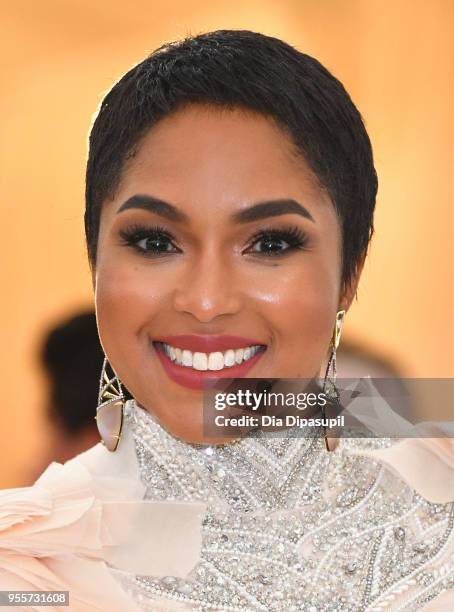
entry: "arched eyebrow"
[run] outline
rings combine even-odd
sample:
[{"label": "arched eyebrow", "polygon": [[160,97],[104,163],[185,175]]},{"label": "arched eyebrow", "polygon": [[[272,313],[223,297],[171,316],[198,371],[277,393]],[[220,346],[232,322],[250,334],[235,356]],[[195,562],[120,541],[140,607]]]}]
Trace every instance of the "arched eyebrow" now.
[{"label": "arched eyebrow", "polygon": [[[308,210],[300,203],[293,199],[277,199],[273,200],[257,202],[248,207],[236,212],[231,215],[231,219],[233,223],[246,223],[266,218],[279,216],[287,214],[297,214],[306,218],[315,223],[314,219]],[[154,196],[140,194],[136,194],[125,201],[120,207],[117,212],[118,213],[128,209],[135,208],[146,210],[169,220],[181,223],[189,223],[190,219],[187,214],[182,211],[172,204]]]},{"label": "arched eyebrow", "polygon": [[245,223],[271,217],[287,214],[298,214],[310,220],[315,223],[314,219],[308,210],[300,203],[293,199],[278,199],[274,200],[258,202],[246,208],[232,214],[232,220],[237,223]]},{"label": "arched eyebrow", "polygon": [[159,198],[153,196],[147,195],[136,194],[125,201],[117,211],[117,214],[125,210],[133,208],[142,209],[159,215],[171,221],[186,223],[189,223],[189,217],[175,206]]}]

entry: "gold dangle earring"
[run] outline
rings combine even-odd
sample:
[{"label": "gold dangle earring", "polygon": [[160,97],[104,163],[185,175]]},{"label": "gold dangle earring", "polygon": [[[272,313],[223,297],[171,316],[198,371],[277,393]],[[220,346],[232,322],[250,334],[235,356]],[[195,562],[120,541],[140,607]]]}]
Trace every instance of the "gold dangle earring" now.
[{"label": "gold dangle earring", "polygon": [[[117,448],[121,434],[123,422],[125,402],[125,398],[120,381],[112,367],[105,356],[101,374],[98,398],[97,412],[95,417],[99,433],[101,437],[101,441],[109,451],[114,452]],[[107,370],[108,364],[114,375],[109,377]]]},{"label": "gold dangle earring", "polygon": [[[346,311],[344,310],[339,310],[336,315],[335,325],[331,341],[331,352],[325,374],[323,386],[323,392],[330,401],[338,403],[339,401],[339,394],[335,384],[337,375],[336,360],[336,352],[340,342],[342,327]],[[323,425],[325,446],[326,450],[330,451],[327,434],[327,430],[325,425]],[[325,407],[322,405],[322,418],[325,419]]]}]

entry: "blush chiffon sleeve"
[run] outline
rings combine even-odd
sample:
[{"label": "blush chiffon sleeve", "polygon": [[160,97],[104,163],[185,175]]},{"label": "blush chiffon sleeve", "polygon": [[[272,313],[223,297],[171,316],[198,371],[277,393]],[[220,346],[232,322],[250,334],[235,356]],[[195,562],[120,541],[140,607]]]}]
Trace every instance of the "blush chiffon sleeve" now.
[{"label": "blush chiffon sleeve", "polygon": [[[201,521],[206,504],[149,501],[143,499],[144,487],[138,479],[131,437],[127,430],[118,451],[112,455],[100,444],[64,464],[52,463],[31,487],[4,490],[0,492],[0,590],[69,590],[70,606],[46,606],[47,610],[137,612],[141,609],[126,595],[109,570],[108,565],[138,574],[185,577],[198,562],[201,545]],[[29,611],[36,608],[28,606],[22,609]],[[175,604],[174,610],[184,609]]]}]

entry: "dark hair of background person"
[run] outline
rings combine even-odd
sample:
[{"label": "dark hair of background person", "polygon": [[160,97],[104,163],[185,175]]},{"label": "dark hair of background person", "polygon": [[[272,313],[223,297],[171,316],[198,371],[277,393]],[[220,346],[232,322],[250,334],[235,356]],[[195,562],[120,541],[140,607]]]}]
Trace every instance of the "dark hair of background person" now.
[{"label": "dark hair of background person", "polygon": [[163,44],[119,79],[103,99],[89,136],[89,151],[86,172],[86,190],[85,229],[88,255],[91,268],[95,267],[101,208],[103,202],[115,197],[126,161],[134,156],[142,138],[156,122],[191,103],[208,104],[224,108],[240,108],[255,111],[275,120],[296,147],[296,152],[304,158],[330,197],[340,220],[343,250],[341,281],[346,286],[361,256],[365,255],[374,230],[373,215],[378,184],[370,141],[361,116],[341,82],[315,59],[277,38],[247,30],[218,30]]},{"label": "dark hair of background person", "polygon": [[[76,434],[88,426],[96,427],[94,418],[98,401],[99,383],[104,357],[99,339],[94,311],[89,310],[69,317],[59,323],[46,334],[41,347],[40,360],[49,383],[49,395],[47,401],[49,419],[69,434]],[[124,389],[125,395],[129,398],[129,393]]]}]

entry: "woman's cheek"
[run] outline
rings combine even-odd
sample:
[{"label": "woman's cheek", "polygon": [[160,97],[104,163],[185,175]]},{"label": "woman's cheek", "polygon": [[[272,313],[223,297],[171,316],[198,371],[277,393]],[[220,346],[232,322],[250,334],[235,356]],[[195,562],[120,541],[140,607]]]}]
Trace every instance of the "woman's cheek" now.
[{"label": "woman's cheek", "polygon": [[280,292],[281,299],[278,303],[274,304],[273,313],[270,317],[282,358],[278,360],[281,365],[276,376],[287,377],[309,377],[318,374],[320,366],[326,355],[332,333],[333,324],[337,307],[337,295],[335,287],[316,274],[311,278],[307,274]]},{"label": "woman's cheek", "polygon": [[[98,273],[95,294],[95,302],[99,334],[105,354],[115,369],[125,362],[131,364],[137,361],[135,354],[138,348],[140,330],[144,325],[147,317],[146,298],[138,278],[138,272],[131,269],[126,273],[122,273],[121,266],[104,266]],[[122,377],[120,371],[116,370],[121,379]]]}]

